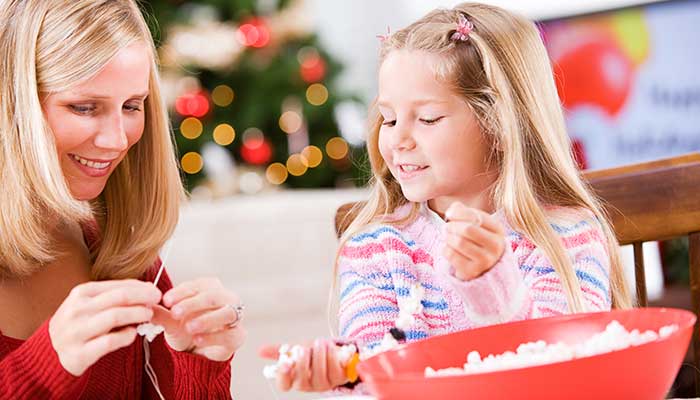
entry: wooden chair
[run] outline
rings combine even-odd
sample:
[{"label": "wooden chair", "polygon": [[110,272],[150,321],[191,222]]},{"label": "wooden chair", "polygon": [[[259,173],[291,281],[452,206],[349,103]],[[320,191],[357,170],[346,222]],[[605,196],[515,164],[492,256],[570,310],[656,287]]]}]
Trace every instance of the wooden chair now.
[{"label": "wooden chair", "polygon": [[[700,316],[700,152],[688,155],[603,170],[585,171],[584,175],[598,196],[603,200],[605,207],[611,218],[618,241],[623,245],[632,244],[634,249],[636,289],[639,306],[647,306],[647,294],[646,290],[642,246],[643,242],[665,240],[688,235],[689,243],[690,292],[693,313]],[[692,338],[692,347],[694,355],[696,393],[700,398],[700,321],[695,326]],[[351,210],[356,204],[350,203],[341,206],[336,213],[335,224],[338,235],[342,234],[352,220]]]}]

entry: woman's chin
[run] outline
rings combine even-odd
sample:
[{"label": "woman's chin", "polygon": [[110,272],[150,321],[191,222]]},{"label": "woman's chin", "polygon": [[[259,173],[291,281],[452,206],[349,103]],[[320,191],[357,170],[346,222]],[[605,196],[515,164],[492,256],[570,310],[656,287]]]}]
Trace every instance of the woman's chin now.
[{"label": "woman's chin", "polygon": [[100,195],[104,189],[104,185],[95,186],[73,187],[70,188],[72,196],[77,200],[82,201],[88,201],[93,200],[100,196]]}]

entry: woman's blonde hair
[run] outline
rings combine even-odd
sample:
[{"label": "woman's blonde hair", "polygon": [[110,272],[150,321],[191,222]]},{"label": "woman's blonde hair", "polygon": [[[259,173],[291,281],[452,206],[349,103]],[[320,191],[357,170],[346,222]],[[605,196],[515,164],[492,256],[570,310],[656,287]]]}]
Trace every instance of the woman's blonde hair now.
[{"label": "woman's blonde hair", "polygon": [[[612,306],[618,308],[631,307],[631,301],[624,279],[615,236],[601,205],[582,178],[574,160],[548,56],[536,25],[527,19],[497,7],[475,3],[464,3],[449,10],[435,10],[409,26],[392,34],[381,43],[380,63],[394,50],[424,51],[439,56],[440,63],[436,71],[436,78],[450,85],[463,97],[479,121],[482,133],[493,145],[489,160],[495,163],[500,172],[492,192],[495,207],[504,211],[506,218],[515,230],[522,233],[541,249],[552,263],[564,286],[571,312],[585,311],[578,279],[560,238],[548,222],[547,208],[556,206],[588,209],[596,216],[605,235],[611,264],[610,279]],[[371,111],[367,148],[373,176],[369,201],[351,212],[355,217],[341,238],[341,248],[348,238],[408,202],[381,156],[378,145],[379,130],[384,119],[373,104]],[[455,41],[450,38],[456,30],[461,14],[475,26],[467,41]],[[394,224],[403,224],[417,217],[419,204],[415,204],[408,216]]]},{"label": "woman's blonde hair", "polygon": [[[0,0],[0,119],[0,180],[4,189],[0,192],[0,276],[18,277],[27,276],[56,257],[56,248],[52,243],[48,221],[70,221],[88,224],[97,220],[100,238],[91,249],[93,265],[92,274],[95,279],[139,277],[153,264],[161,247],[173,232],[178,219],[179,205],[184,196],[166,109],[161,95],[155,49],[150,32],[138,6],[133,0]],[[121,49],[138,42],[148,44],[152,58],[148,97],[144,104],[145,124],[143,137],[131,149],[109,178],[102,195],[88,203],[73,199],[62,173],[52,133],[43,115],[41,96],[68,89],[95,76]]]}]

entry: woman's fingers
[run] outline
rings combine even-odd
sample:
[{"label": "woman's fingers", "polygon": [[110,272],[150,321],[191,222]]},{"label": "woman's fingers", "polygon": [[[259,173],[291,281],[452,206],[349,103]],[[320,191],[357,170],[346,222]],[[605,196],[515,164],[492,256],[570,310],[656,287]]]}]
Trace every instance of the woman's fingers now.
[{"label": "woman's fingers", "polygon": [[94,297],[112,290],[121,288],[141,290],[155,288],[152,284],[148,282],[141,281],[134,279],[128,279],[124,280],[94,281],[87,282],[74,287],[71,291],[71,296],[84,297]]},{"label": "woman's fingers", "polygon": [[141,305],[149,305],[154,306],[159,303],[162,294],[156,287],[151,284],[143,285],[127,285],[114,287],[93,297],[86,307],[91,311],[99,311],[118,306]]},{"label": "woman's fingers", "polygon": [[223,289],[223,286],[217,278],[202,278],[185,282],[173,288],[163,295],[163,303],[166,307],[171,308],[186,299],[197,295],[198,293],[208,291]]},{"label": "woman's fingers", "polygon": [[228,329],[221,331],[212,333],[197,335],[194,338],[194,342],[198,349],[201,349],[202,352],[206,352],[208,347],[217,347],[222,351],[218,352],[223,355],[213,360],[218,361],[223,361],[229,358],[232,353],[242,346],[248,333],[242,328],[238,327],[233,329]]},{"label": "woman's fingers", "polygon": [[105,355],[121,348],[129,346],[136,339],[136,329],[133,327],[126,327],[121,329],[99,336],[87,342],[83,346],[83,350],[82,354],[86,357],[91,358],[90,366],[98,360]]},{"label": "woman's fingers", "polygon": [[117,328],[129,325],[133,325],[151,321],[153,314],[153,310],[147,307],[141,306],[129,306],[127,307],[116,307],[101,311],[87,320],[85,326],[81,327],[85,338],[90,339],[107,333]]},{"label": "woman's fingers", "polygon": [[232,307],[227,305],[210,311],[205,312],[200,315],[189,320],[185,325],[187,331],[191,334],[196,334],[217,331],[224,329],[237,322],[238,315]]},{"label": "woman's fingers", "polygon": [[163,326],[165,330],[169,332],[173,332],[179,329],[182,323],[182,321],[174,318],[169,310],[159,305],[153,306],[153,316],[150,323]]}]

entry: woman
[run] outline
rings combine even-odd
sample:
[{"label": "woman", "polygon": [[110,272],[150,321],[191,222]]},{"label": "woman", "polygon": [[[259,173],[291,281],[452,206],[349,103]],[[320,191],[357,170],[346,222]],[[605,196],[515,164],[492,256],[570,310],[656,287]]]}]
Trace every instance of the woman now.
[{"label": "woman", "polygon": [[[216,279],[200,279],[173,287],[166,273],[153,285],[160,266],[158,252],[174,230],[183,193],[165,109],[160,93],[155,50],[148,28],[134,0],[0,0],[0,166],[0,193],[0,277],[0,398],[164,398],[230,398],[230,358],[243,341],[238,298]],[[136,325],[150,322],[164,326],[165,332],[149,344],[136,334]]]}]

